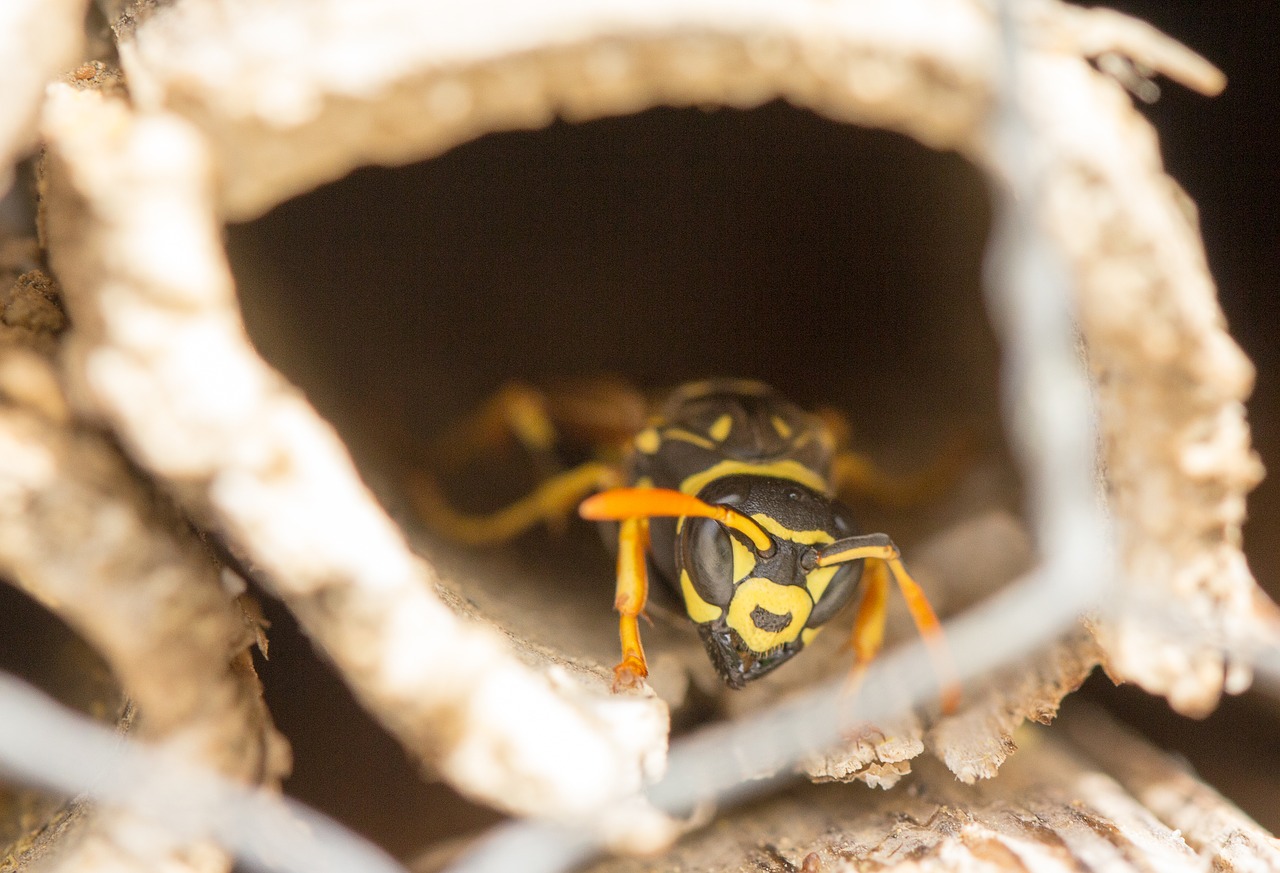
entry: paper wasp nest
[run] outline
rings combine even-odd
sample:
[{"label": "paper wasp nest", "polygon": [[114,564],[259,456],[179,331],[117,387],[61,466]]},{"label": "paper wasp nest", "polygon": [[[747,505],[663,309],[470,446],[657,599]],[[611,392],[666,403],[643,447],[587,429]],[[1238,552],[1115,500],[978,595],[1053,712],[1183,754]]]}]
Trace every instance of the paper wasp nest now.
[{"label": "paper wasp nest", "polygon": [[[111,13],[124,89],[98,89],[96,72],[51,87],[41,117],[43,241],[71,323],[54,358],[30,359],[40,373],[56,366],[71,405],[38,426],[73,431],[87,421],[103,426],[130,458],[119,474],[147,476],[285,604],[368,709],[408,750],[465,795],[507,811],[579,813],[636,788],[663,767],[669,710],[657,696],[610,695],[608,564],[597,599],[528,587],[508,564],[495,568],[510,591],[466,590],[467,561],[446,562],[447,587],[364,482],[394,507],[395,483],[352,462],[341,415],[320,416],[324,388],[290,384],[308,364],[288,311],[274,311],[250,342],[237,293],[264,312],[279,304],[253,297],[272,282],[270,255],[259,249],[238,290],[223,241],[226,223],[249,221],[366,165],[397,166],[433,159],[486,134],[638,114],[657,106],[755,108],[781,99],[817,114],[831,131],[850,125],[891,131],[964,161],[998,185],[1006,171],[992,155],[986,120],[994,91],[997,25],[984,4],[949,0],[893,3],[694,0],[425,3],[414,0],[178,0],[117,4]],[[1261,477],[1242,412],[1253,370],[1224,329],[1191,207],[1162,169],[1155,136],[1122,87],[1088,63],[1100,54],[1124,55],[1206,92],[1221,87],[1216,71],[1186,50],[1128,18],[1047,2],[1028,12],[1024,95],[1044,176],[1044,226],[1059,243],[1076,292],[1080,336],[1095,390],[1107,510],[1114,522],[1126,607],[1054,645],[1015,681],[975,689],[957,715],[927,724],[912,716],[877,740],[809,765],[814,776],[892,784],[926,746],[964,781],[991,775],[1012,749],[1011,732],[1024,718],[1045,719],[1096,664],[1194,714],[1249,683],[1249,665],[1225,661],[1223,641],[1260,639],[1268,620],[1239,548],[1245,494]],[[945,525],[907,553],[933,582],[980,588],[1011,579],[1034,561],[1027,536],[1000,501],[957,501]],[[437,363],[428,404],[460,409],[498,365],[439,361],[430,349],[403,348],[376,365],[394,369],[420,354]],[[329,308],[363,359],[378,351],[359,323],[361,307],[385,292],[376,276],[338,298],[298,298]],[[438,262],[419,271],[421,286],[394,293],[430,302],[451,268]],[[443,215],[464,207],[465,190],[439,187],[425,206]],[[983,414],[995,421],[994,350],[972,380],[987,382]],[[386,227],[338,211],[352,239],[389,233]],[[182,524],[155,518],[152,530],[173,530],[184,560],[199,562]],[[578,294],[624,311],[630,300],[581,281]],[[412,311],[450,330],[445,295]],[[850,398],[851,374],[812,374],[814,393],[829,383]],[[115,649],[101,648],[130,694],[139,693]],[[7,416],[25,415],[29,400],[5,387]],[[1152,603],[1176,613],[1167,624],[1139,619]],[[315,263],[342,262],[342,251],[302,249]],[[556,648],[561,627],[580,628],[584,642]],[[699,680],[673,679],[678,702]],[[515,335],[521,316],[493,312]],[[982,325],[977,298],[959,305]],[[675,633],[671,658],[689,648]],[[747,694],[730,708],[762,704]],[[501,356],[501,341],[478,358]]]}]

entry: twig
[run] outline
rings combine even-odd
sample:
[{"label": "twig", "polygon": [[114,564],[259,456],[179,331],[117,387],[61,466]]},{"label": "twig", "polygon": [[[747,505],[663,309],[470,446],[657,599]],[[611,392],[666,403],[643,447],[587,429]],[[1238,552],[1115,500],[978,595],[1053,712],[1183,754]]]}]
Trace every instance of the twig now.
[{"label": "twig", "polygon": [[1068,34],[1077,51],[1084,56],[1098,58],[1110,54],[1120,55],[1206,96],[1216,96],[1225,89],[1227,82],[1225,74],[1205,58],[1148,23],[1106,8],[1081,8],[1065,4],[1054,7],[1053,22]]}]

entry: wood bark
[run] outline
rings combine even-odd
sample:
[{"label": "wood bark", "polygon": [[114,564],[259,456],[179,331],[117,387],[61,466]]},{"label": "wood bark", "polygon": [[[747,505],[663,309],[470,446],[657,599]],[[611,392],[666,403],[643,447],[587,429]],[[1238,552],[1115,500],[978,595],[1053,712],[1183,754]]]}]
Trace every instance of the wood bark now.
[{"label": "wood bark", "polygon": [[916,773],[889,792],[869,792],[846,786],[799,785],[741,810],[732,811],[685,838],[669,853],[644,859],[613,859],[589,867],[590,873],[673,873],[696,870],[702,873],[848,873],[870,871],[976,873],[1048,873],[1089,871],[1280,871],[1280,842],[1201,781],[1179,759],[1160,751],[1095,709],[1069,703],[1060,722],[1051,728],[1023,727],[1016,735],[1019,750],[995,778],[967,787],[935,763],[923,762]]}]

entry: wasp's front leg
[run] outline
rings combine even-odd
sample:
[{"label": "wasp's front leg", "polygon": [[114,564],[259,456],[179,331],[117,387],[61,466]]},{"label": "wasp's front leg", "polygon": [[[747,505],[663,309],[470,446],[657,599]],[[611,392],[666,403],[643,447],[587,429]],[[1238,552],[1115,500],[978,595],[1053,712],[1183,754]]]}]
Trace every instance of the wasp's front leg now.
[{"label": "wasp's front leg", "polygon": [[863,591],[855,618],[851,639],[854,661],[846,686],[847,693],[855,693],[860,686],[867,669],[882,647],[885,633],[889,579],[883,562],[871,560],[865,562],[862,579]]},{"label": "wasp's front leg", "polygon": [[830,566],[860,560],[865,561],[865,575],[867,586],[855,620],[854,645],[856,659],[852,681],[856,685],[870,660],[878,653],[883,637],[888,583],[887,577],[891,576],[899,588],[912,619],[930,651],[940,683],[943,713],[956,712],[960,699],[960,687],[955,678],[954,667],[940,623],[923,590],[907,570],[901,559],[899,550],[887,535],[876,533],[845,538],[824,546],[815,562],[817,566]]},{"label": "wasp's front leg", "polygon": [[640,637],[638,619],[645,607],[648,593],[648,580],[646,557],[649,541],[649,520],[645,518],[630,518],[620,521],[615,608],[619,614],[619,633],[623,659],[614,667],[614,691],[636,687],[648,676],[648,668]]}]

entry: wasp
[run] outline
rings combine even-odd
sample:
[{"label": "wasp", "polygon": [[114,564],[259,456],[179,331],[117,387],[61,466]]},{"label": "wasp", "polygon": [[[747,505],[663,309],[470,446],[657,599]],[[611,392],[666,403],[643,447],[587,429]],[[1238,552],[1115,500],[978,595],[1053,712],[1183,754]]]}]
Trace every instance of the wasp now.
[{"label": "wasp", "polygon": [[[448,504],[432,477],[416,474],[410,481],[411,495],[424,524],[447,537],[467,544],[501,543],[540,524],[559,525],[576,506],[582,518],[613,525],[617,552],[616,608],[622,659],[614,669],[614,690],[637,686],[649,674],[639,626],[653,581],[682,603],[721,679],[735,690],[772,671],[798,654],[855,597],[859,598],[852,634],[853,677],[860,676],[882,645],[889,588],[895,581],[921,634],[931,646],[941,671],[948,671],[939,622],[922,589],[905,568],[898,548],[886,533],[860,533],[840,494],[864,494],[890,502],[907,502],[949,473],[936,467],[908,480],[889,477],[847,446],[850,428],[836,412],[809,413],[760,381],[715,378],[679,386],[652,412],[635,391],[606,380],[556,393],[511,385],[440,442],[437,454],[448,464],[460,464],[479,449],[513,439],[526,447],[544,471],[542,484],[525,497],[489,515],[465,515]],[[565,435],[611,449],[571,469],[554,468],[557,441]],[[955,684],[944,680],[944,707],[954,708]]]}]

